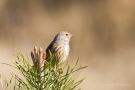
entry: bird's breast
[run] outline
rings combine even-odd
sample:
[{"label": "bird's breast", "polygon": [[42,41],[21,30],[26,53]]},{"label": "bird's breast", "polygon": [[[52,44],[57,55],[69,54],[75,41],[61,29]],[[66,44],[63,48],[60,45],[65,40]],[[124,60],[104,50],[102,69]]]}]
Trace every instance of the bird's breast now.
[{"label": "bird's breast", "polygon": [[64,50],[67,57],[69,53],[69,45],[65,45],[64,48]]}]

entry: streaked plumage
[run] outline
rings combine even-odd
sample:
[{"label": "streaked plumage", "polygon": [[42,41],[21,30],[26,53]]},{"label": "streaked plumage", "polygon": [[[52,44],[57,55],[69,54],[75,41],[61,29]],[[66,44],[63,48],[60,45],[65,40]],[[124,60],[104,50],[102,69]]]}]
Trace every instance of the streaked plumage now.
[{"label": "streaked plumage", "polygon": [[46,51],[47,56],[46,60],[49,61],[50,59],[50,55],[49,51],[50,51],[52,55],[52,61],[54,66],[55,63],[57,67],[58,66],[67,59],[68,55],[69,55],[70,47],[69,45],[70,39],[73,35],[72,35],[66,31],[62,31],[58,33],[54,38],[54,39],[47,48]]}]

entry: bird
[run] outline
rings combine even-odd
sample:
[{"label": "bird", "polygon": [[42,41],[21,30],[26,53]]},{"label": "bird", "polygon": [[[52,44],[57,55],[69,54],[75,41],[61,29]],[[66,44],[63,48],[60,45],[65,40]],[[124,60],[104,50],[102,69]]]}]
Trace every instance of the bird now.
[{"label": "bird", "polygon": [[52,66],[55,67],[57,67],[61,65],[67,58],[69,54],[70,48],[69,42],[70,42],[71,37],[73,37],[73,35],[66,31],[62,31],[60,32],[55,36],[53,40],[49,45],[45,51],[46,51],[46,61],[49,61],[47,62],[51,61],[52,62]]}]

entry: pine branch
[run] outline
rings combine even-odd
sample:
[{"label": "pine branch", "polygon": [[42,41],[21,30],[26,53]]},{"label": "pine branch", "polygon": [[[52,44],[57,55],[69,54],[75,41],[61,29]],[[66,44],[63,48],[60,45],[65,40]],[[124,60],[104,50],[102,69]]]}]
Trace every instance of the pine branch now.
[{"label": "pine branch", "polygon": [[[5,64],[14,67],[19,70],[21,74],[24,78],[23,79],[19,77],[20,76],[13,73],[10,75],[12,75],[12,79],[8,82],[6,80],[6,84],[4,88],[2,77],[1,80],[1,84],[4,90],[5,87],[6,89],[7,90],[12,90],[9,87],[12,82],[14,78],[15,79],[14,88],[13,90],[74,90],[85,78],[82,79],[77,81],[78,80],[76,80],[80,73],[82,69],[86,68],[87,66],[82,67],[81,65],[79,68],[77,68],[79,60],[79,57],[77,60],[74,66],[72,68],[67,62],[63,64],[63,68],[61,65],[61,68],[57,67],[56,68],[52,67],[52,63],[50,59],[50,62],[48,62],[45,60],[46,56],[46,52],[44,52],[43,53],[42,48],[37,49],[37,47],[34,47],[34,50],[35,51],[31,52],[31,60],[32,58],[33,65],[30,64],[28,60],[29,60],[27,56],[27,59],[21,52],[17,52],[15,56],[17,57],[17,60],[13,61],[13,63],[14,65]],[[63,71],[66,70],[66,71],[64,74]],[[25,77],[25,81],[24,79]]]}]

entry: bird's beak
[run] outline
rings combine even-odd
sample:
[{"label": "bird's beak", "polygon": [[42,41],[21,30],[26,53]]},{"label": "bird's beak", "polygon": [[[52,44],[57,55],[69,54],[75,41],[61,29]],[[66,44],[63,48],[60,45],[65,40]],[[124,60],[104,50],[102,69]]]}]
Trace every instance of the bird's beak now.
[{"label": "bird's beak", "polygon": [[73,35],[70,36],[73,37]]}]

